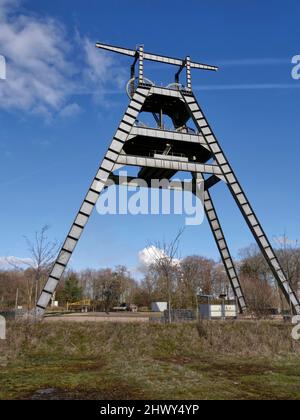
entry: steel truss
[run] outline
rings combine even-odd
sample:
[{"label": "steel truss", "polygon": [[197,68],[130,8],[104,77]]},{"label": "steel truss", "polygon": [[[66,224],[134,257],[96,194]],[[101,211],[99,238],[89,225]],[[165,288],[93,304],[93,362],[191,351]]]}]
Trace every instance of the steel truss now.
[{"label": "steel truss", "polygon": [[[246,300],[213,202],[210,189],[221,181],[226,184],[254,237],[287,301],[292,307],[295,313],[300,314],[300,305],[297,296],[291,287],[281,267],[277,257],[234,172],[194,95],[192,90],[191,69],[216,71],[218,67],[192,62],[189,56],[185,60],[172,58],[145,52],[143,46],[133,50],[98,43],[96,47],[133,57],[135,62],[131,67],[131,96],[130,101],[115,135],[84,199],[54,265],[36,306],[36,316],[42,317],[61,279],[86,226],[101,193],[109,184],[112,179],[116,184],[120,184],[120,178],[115,172],[125,166],[135,166],[140,168],[138,178],[143,179],[150,189],[152,179],[171,179],[178,171],[192,174],[191,183],[186,183],[172,181],[167,188],[182,190],[191,187],[191,191],[196,195],[201,182],[204,187],[204,209],[233,291],[237,299],[241,314],[247,310]],[[179,66],[179,71],[175,74],[175,86],[163,88],[148,83],[144,76],[144,60]],[[151,112],[155,118],[158,128],[142,127],[138,126],[138,117],[143,112]],[[163,114],[170,116],[174,124],[174,129],[168,130],[163,127],[162,122]],[[179,77],[184,68],[186,72],[186,88],[179,84]],[[161,146],[166,150],[159,153],[153,153],[149,156],[152,145]],[[193,120],[198,132],[189,132],[187,125],[189,119]],[[135,76],[135,66],[138,60],[137,88],[134,84]],[[171,153],[173,150],[183,154],[182,159]],[[128,179],[132,186],[135,182],[135,177]],[[135,186],[139,186],[138,179]]]}]

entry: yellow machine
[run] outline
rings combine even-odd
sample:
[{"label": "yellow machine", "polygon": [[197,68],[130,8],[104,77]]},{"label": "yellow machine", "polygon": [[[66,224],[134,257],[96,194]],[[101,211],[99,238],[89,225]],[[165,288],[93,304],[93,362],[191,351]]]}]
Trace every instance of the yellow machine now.
[{"label": "yellow machine", "polygon": [[86,299],[84,300],[72,303],[67,303],[67,311],[73,311],[88,312],[90,311],[92,304],[91,300],[90,299]]}]

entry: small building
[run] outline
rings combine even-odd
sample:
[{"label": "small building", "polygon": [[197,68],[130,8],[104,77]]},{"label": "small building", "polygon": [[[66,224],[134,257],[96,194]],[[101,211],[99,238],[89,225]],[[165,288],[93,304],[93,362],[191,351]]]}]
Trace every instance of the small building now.
[{"label": "small building", "polygon": [[236,319],[238,315],[237,308],[236,304],[226,305],[221,305],[201,304],[200,307],[200,315],[202,319]]},{"label": "small building", "polygon": [[236,319],[238,316],[238,306],[236,300],[224,299],[217,299],[211,296],[206,296],[204,300],[202,296],[199,306],[199,314],[201,318],[206,320],[217,319]]},{"label": "small building", "polygon": [[153,302],[151,305],[151,311],[154,312],[159,312],[163,313],[168,310],[168,303],[166,302]]}]

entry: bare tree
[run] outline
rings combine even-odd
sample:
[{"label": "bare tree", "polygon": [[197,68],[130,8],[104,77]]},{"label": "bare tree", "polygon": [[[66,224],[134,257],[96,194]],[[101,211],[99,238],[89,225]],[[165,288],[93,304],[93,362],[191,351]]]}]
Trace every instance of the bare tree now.
[{"label": "bare tree", "polygon": [[172,323],[172,296],[174,291],[176,280],[176,275],[178,271],[178,266],[177,262],[178,258],[180,241],[184,231],[184,229],[181,229],[173,240],[169,243],[165,242],[157,242],[148,248],[149,251],[151,248],[151,257],[153,260],[152,268],[156,270],[161,276],[164,284],[164,288],[166,291],[168,303],[168,314],[169,322]]},{"label": "bare tree", "polygon": [[191,256],[184,259],[181,263],[182,283],[183,293],[187,294],[189,301],[193,301],[196,309],[197,315],[199,310],[198,305],[198,293],[200,289],[203,294],[211,295],[213,288],[213,269],[215,265],[215,262],[206,258],[198,256]]},{"label": "bare tree", "polygon": [[[258,295],[267,292],[269,297],[266,296],[267,301],[265,303],[269,305],[273,301],[272,305],[277,307],[282,312],[288,309],[284,296],[281,290],[267,264],[257,246],[253,245],[243,250],[242,250],[240,254],[242,258],[240,265],[240,274],[242,279],[247,283],[245,287],[250,288],[250,293],[255,294],[254,302],[263,301],[263,295],[258,300]],[[298,242],[290,240],[285,233],[284,235],[275,239],[277,251],[276,252],[288,280],[295,292],[299,292],[300,274],[300,251]],[[289,308],[292,312],[292,307],[291,302],[288,302]],[[274,303],[274,291],[276,291],[277,297]],[[262,302],[260,306],[264,306]],[[252,280],[252,285],[250,284]]]},{"label": "bare tree", "polygon": [[213,285],[212,283],[213,290],[213,294],[217,296],[221,296],[220,295],[225,293],[229,296],[233,294],[233,291],[227,274],[223,263],[219,262],[220,263],[215,263],[213,270],[212,277],[213,275]]},{"label": "bare tree", "polygon": [[254,277],[255,278],[259,278],[263,281],[267,281],[270,280],[270,270],[268,265],[265,259],[260,251],[258,246],[255,244],[253,244],[239,251],[239,255],[241,259],[240,271],[242,275],[247,276],[250,278]]},{"label": "bare tree", "polygon": [[[281,237],[275,238],[275,242],[277,246],[277,254],[283,269],[291,286],[297,294],[299,293],[300,279],[300,252],[299,245],[298,241],[296,241],[289,239],[286,233]],[[279,288],[276,283],[275,287],[276,286],[278,293],[282,311],[285,307],[285,300],[283,294]],[[290,301],[289,303],[290,309],[292,314],[292,306]]]},{"label": "bare tree", "polygon": [[276,291],[274,285],[274,278],[263,256],[256,245],[252,245],[240,252],[242,258],[240,262],[240,279],[246,296],[249,309],[258,316],[264,316],[270,313],[270,309],[275,308],[279,301],[276,298]]},{"label": "bare tree", "polygon": [[23,305],[27,300],[26,287],[24,287],[24,273],[19,270],[8,270],[4,271],[0,270],[0,310],[9,310],[16,309],[20,302]]},{"label": "bare tree", "polygon": [[277,300],[277,295],[275,290],[270,283],[261,281],[258,277],[250,277],[243,275],[241,278],[241,282],[243,286],[243,289],[247,298],[247,302],[249,310],[254,314],[259,317],[264,317],[270,315],[270,310],[275,308]]},{"label": "bare tree", "polygon": [[289,282],[294,287],[296,291],[299,289],[300,275],[300,250],[298,241],[294,241],[289,239],[285,233],[282,237],[274,238],[277,245],[278,251],[278,256],[280,260],[282,266]]},{"label": "bare tree", "polygon": [[157,286],[159,282],[159,274],[156,269],[152,266],[150,266],[147,271],[145,275],[144,279],[142,283],[142,286],[146,293],[150,302],[154,297],[157,291]]},{"label": "bare tree", "polygon": [[58,250],[58,243],[55,241],[50,241],[47,235],[50,227],[46,225],[39,231],[35,232],[34,238],[32,240],[25,236],[25,240],[30,254],[30,260],[27,264],[29,267],[27,279],[28,307],[32,308],[32,299],[34,294],[34,303],[36,303],[41,290],[42,284],[50,270]]}]

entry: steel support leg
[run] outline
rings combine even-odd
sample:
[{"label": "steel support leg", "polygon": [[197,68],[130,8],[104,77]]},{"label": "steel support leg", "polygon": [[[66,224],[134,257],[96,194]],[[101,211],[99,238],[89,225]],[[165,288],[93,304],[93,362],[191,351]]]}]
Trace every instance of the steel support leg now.
[{"label": "steel support leg", "polygon": [[68,235],[53,267],[47,282],[36,305],[36,315],[39,317],[43,315],[61,279],[80,238],[89,219],[100,195],[106,184],[108,179],[113,172],[118,158],[123,149],[124,144],[127,139],[136,120],[149,93],[149,89],[145,88],[138,88],[135,93],[128,107],[116,133],[108,150],[82,204]]},{"label": "steel support leg", "polygon": [[[204,193],[204,204],[206,215],[218,248],[227,274],[233,291],[238,302],[240,311],[242,313],[246,313],[247,307],[242,289],[235,266],[228,247],[219,219],[210,194],[207,189]],[[202,174],[192,174],[194,178],[202,179],[204,181]]]},{"label": "steel support leg", "polygon": [[263,230],[234,172],[220,146],[218,141],[209,124],[194,95],[190,95],[183,93],[182,95],[190,111],[190,113],[197,127],[205,139],[211,151],[215,157],[217,163],[221,169],[223,174],[223,178],[226,182],[243,216],[264,256],[272,272],[288,303],[293,309],[296,314],[300,314],[300,304],[297,296],[288,281],[285,275],[271,244]]}]

